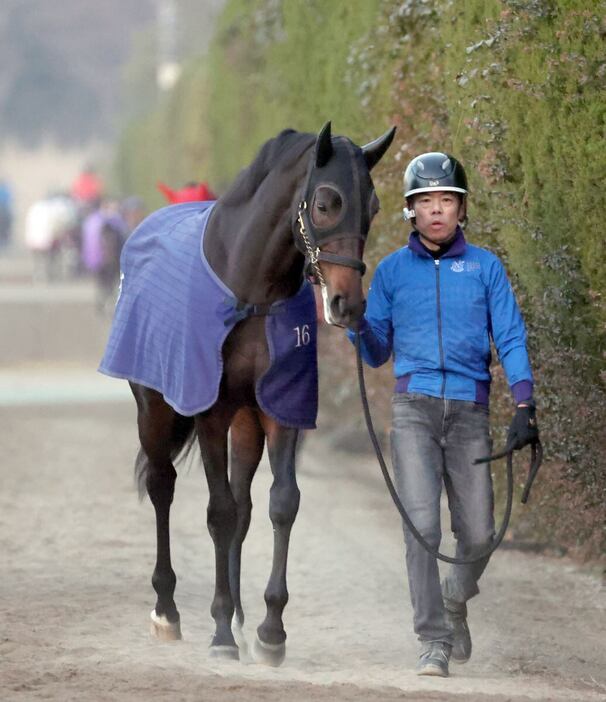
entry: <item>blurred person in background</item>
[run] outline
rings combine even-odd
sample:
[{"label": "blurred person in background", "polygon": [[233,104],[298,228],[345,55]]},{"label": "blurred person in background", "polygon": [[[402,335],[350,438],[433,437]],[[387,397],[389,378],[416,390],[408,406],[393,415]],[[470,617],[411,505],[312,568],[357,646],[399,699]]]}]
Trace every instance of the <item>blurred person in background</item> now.
[{"label": "blurred person in background", "polygon": [[0,178],[0,250],[7,247],[10,243],[12,238],[13,214],[13,197],[11,189],[7,181]]},{"label": "blurred person in background", "polygon": [[71,188],[71,195],[78,206],[85,210],[92,210],[97,208],[103,196],[104,190],[103,182],[92,165],[86,165],[74,181]]},{"label": "blurred person in background", "polygon": [[100,206],[86,217],[82,225],[82,262],[84,270],[94,277],[97,289],[96,308],[101,313],[107,313],[112,310],[119,283],[120,271],[120,254],[128,233],[128,228],[117,200],[108,199],[101,202]]},{"label": "blurred person in background", "polygon": [[82,264],[83,259],[82,246],[82,231],[83,223],[89,215],[99,209],[104,195],[104,183],[96,171],[95,167],[91,164],[86,164],[72,183],[70,194],[77,207],[79,223],[74,233],[72,245],[74,250],[77,254],[76,258],[78,267],[75,273],[80,274],[87,273],[86,269]]},{"label": "blurred person in background", "polygon": [[183,186],[180,190],[173,190],[168,186],[161,182],[157,182],[157,188],[166,198],[170,204],[175,204],[194,201],[201,201],[214,200],[217,198],[206,182],[200,182],[190,181]]},{"label": "blurred person in background", "polygon": [[147,214],[147,210],[143,201],[140,197],[132,195],[123,199],[120,206],[121,213],[126,226],[126,236],[128,237],[145,217]]},{"label": "blurred person in background", "polygon": [[66,267],[70,265],[64,257],[69,240],[78,223],[78,216],[77,209],[72,199],[66,193],[51,193],[48,197],[33,203],[27,211],[25,223],[25,244],[34,257],[34,265],[33,278],[35,282],[57,280],[65,275]]}]

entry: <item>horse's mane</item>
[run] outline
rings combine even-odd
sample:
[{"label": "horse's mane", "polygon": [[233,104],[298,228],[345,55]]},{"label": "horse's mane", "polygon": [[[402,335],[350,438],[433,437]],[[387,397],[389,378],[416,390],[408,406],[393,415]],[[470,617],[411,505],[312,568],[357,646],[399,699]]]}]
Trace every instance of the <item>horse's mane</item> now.
[{"label": "horse's mane", "polygon": [[240,172],[221,199],[224,204],[235,205],[251,199],[270,172],[278,166],[282,168],[292,166],[315,141],[317,135],[295,131],[291,129],[285,129],[275,137],[269,140],[262,146],[254,160]]}]

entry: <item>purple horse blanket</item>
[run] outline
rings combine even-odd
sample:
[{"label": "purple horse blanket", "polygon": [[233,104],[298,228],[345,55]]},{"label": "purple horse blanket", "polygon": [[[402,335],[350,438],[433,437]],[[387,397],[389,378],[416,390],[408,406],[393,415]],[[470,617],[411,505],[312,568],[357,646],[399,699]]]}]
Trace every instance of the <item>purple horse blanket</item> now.
[{"label": "purple horse blanket", "polygon": [[[208,409],[217,401],[223,368],[222,345],[236,323],[247,316],[230,289],[217,277],[204,257],[203,248],[204,231],[214,204],[210,202],[189,202],[163,208],[146,218],[126,242],[121,255],[121,288],[106,349],[98,371],[111,376],[126,379],[161,392],[166,402],[182,415],[190,416]],[[315,428],[318,404],[317,337],[315,301],[311,286],[306,281],[293,297],[273,303],[266,317],[265,327],[271,365],[257,383],[256,398],[262,410],[282,425],[304,429]]]}]

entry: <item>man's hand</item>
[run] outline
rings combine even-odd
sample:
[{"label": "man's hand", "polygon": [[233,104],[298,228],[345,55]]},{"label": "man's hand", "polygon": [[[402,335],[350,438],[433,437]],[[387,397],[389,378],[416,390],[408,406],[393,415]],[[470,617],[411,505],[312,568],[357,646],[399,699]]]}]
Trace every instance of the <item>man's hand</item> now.
[{"label": "man's hand", "polygon": [[347,327],[350,331],[354,332],[358,331],[361,332],[367,327],[368,323],[363,315],[362,317],[356,320],[350,320],[347,325]]},{"label": "man's hand", "polygon": [[539,438],[539,434],[536,419],[536,410],[534,404],[529,402],[519,404],[510,426],[507,442],[507,448],[509,451],[514,450],[519,450],[527,445],[537,442]]}]

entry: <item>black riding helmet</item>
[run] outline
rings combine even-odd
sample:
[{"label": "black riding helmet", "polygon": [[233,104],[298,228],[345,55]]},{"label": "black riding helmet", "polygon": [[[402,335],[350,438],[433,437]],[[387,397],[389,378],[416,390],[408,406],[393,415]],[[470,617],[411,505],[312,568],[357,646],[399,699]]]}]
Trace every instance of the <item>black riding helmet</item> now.
[{"label": "black riding helmet", "polygon": [[[406,168],[403,179],[404,189],[404,195],[407,201],[407,205],[411,205],[409,198],[419,193],[435,191],[450,191],[459,193],[465,198],[468,192],[467,178],[463,167],[457,159],[445,152],[428,152],[415,157]],[[414,211],[405,206],[404,211],[404,220],[414,218]]]}]

